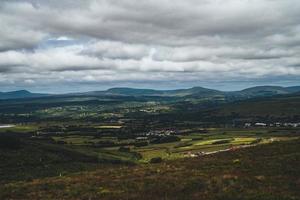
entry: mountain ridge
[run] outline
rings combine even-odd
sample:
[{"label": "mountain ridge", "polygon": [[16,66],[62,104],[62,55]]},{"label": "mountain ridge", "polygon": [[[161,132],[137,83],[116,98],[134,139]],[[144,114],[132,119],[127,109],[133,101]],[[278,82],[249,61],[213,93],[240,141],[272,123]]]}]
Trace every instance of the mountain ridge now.
[{"label": "mountain ridge", "polygon": [[35,93],[30,92],[27,90],[15,90],[17,91],[1,92],[0,93],[0,99],[4,100],[7,99],[14,99],[25,98],[29,98],[40,97],[49,96],[49,94]]},{"label": "mountain ridge", "polygon": [[212,97],[216,96],[223,97],[247,98],[258,97],[271,96],[285,94],[290,94],[300,92],[300,86],[292,86],[288,87],[276,86],[258,86],[252,87],[237,91],[224,91],[206,88],[197,86],[185,89],[164,90],[148,89],[135,88],[125,87],[116,87],[101,91],[95,91],[75,93],[57,94],[33,93],[27,90],[21,90],[6,92],[0,92],[0,99],[4,100],[7,99],[32,98],[40,97],[53,96],[75,95],[86,96],[90,95],[103,96],[107,95],[124,96],[147,96],[178,97],[197,98],[208,97]]}]

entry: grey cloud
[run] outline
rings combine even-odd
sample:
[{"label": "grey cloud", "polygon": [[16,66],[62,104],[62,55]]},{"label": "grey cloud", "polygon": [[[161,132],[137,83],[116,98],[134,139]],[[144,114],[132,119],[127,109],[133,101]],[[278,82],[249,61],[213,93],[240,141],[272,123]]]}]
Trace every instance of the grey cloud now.
[{"label": "grey cloud", "polygon": [[[41,0],[6,0],[0,2],[0,81],[10,79],[12,84],[20,83],[33,84],[44,84],[58,81],[71,83],[76,82],[136,82],[140,81],[157,82],[161,81],[196,82],[200,80],[214,81],[241,80],[268,80],[274,77],[300,77],[300,70],[298,66],[300,51],[300,4],[298,0],[238,0],[217,0],[213,1],[207,0],[155,0],[149,1],[127,0],[120,1],[116,0],[55,0],[51,1]],[[60,40],[56,38],[72,38],[72,40]]]},{"label": "grey cloud", "polygon": [[102,58],[119,59],[135,59],[137,60],[149,55],[150,51],[150,48],[144,45],[133,44],[129,44],[120,42],[110,41],[97,41],[99,42],[92,43],[88,45],[86,49],[80,53],[95,56]]},{"label": "grey cloud", "polygon": [[254,38],[267,36],[271,33],[284,31],[298,23],[299,15],[299,3],[294,0],[285,1],[285,3],[278,1],[260,1],[256,0],[252,2],[246,1],[235,1],[231,0],[227,2],[225,7],[221,1],[168,1],[170,0],[141,2],[139,1],[102,1],[81,1],[84,7],[70,7],[71,1],[63,1],[63,4],[55,4],[40,2],[38,9],[28,3],[16,3],[3,6],[9,11],[18,14],[14,17],[16,24],[25,17],[24,23],[30,27],[38,29],[46,32],[59,33],[64,33],[94,37],[100,39],[117,40],[127,42],[152,43],[170,44],[201,43],[198,37],[202,35],[208,36],[219,35],[226,37],[233,37]]},{"label": "grey cloud", "polygon": [[11,68],[8,66],[0,66],[0,73],[7,73],[11,71]]}]

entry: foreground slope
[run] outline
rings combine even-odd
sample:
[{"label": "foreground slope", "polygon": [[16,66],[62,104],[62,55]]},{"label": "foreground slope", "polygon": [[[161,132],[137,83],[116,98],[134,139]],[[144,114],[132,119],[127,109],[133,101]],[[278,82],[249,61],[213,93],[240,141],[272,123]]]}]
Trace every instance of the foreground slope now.
[{"label": "foreground slope", "polygon": [[252,148],[239,150],[231,152],[226,152],[194,159],[185,159],[157,164],[148,165],[115,167],[104,167],[93,172],[88,172],[64,177],[41,179],[28,182],[21,182],[8,184],[0,186],[0,198],[3,199],[153,199],[220,199],[224,200],[241,199],[249,199],[290,200],[300,199],[300,140],[281,142],[265,145],[260,145]]},{"label": "foreground slope", "polygon": [[60,145],[51,141],[50,139],[34,139],[28,138],[26,133],[20,134],[10,133],[0,133],[0,184],[2,184],[14,181],[21,181],[30,180],[38,178],[50,177],[73,173],[76,172],[94,169],[103,165],[104,164],[130,164],[131,162],[130,158],[135,159],[134,155],[128,155],[129,159],[120,153],[120,155],[98,150],[94,148],[76,148],[76,146],[72,146]]}]

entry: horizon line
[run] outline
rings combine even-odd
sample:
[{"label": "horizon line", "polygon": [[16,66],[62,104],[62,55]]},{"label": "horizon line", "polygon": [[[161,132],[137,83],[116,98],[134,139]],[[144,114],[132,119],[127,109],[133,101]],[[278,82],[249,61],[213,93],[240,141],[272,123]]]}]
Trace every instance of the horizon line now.
[{"label": "horizon line", "polygon": [[300,85],[285,86],[279,85],[257,85],[255,86],[245,87],[241,89],[237,90],[224,90],[207,87],[199,86],[183,87],[171,89],[161,89],[141,87],[137,87],[121,86],[111,87],[106,89],[98,90],[90,90],[74,92],[61,92],[63,93],[56,92],[58,93],[50,92],[46,92],[32,91],[29,89],[24,88],[24,89],[11,90],[7,91],[0,91],[0,93],[6,93],[22,91],[26,91],[32,93],[46,94],[53,95],[73,94],[80,93],[99,92],[104,92],[109,90],[112,89],[120,88],[125,89],[147,90],[162,91],[167,91],[182,90],[196,88],[202,88],[206,89],[215,90],[223,92],[235,92],[244,90],[257,87],[279,87],[283,88],[296,87],[300,87]]}]

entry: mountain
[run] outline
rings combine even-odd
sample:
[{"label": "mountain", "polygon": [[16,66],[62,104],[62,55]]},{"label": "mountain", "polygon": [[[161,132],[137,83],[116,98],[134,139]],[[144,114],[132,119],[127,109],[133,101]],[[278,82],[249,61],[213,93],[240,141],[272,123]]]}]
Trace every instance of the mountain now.
[{"label": "mountain", "polygon": [[224,92],[216,90],[204,88],[202,87],[195,87],[187,89],[183,89],[173,90],[165,91],[165,94],[168,95],[182,97],[200,97],[211,96],[220,95],[224,93]]},{"label": "mountain", "polygon": [[289,94],[300,92],[300,86],[287,87],[273,86],[259,86],[255,87],[249,88],[239,91],[227,92],[211,89],[200,87],[194,87],[186,89],[164,90],[146,89],[142,89],[123,87],[112,88],[104,91],[94,91],[82,93],[75,93],[59,95],[54,95],[34,93],[24,90],[15,91],[11,92],[0,92],[0,99],[15,99],[26,98],[41,97],[50,96],[54,98],[56,97],[73,96],[112,96],[121,96],[144,97],[164,97],[198,99],[206,98],[207,99],[226,99],[231,101],[251,98],[258,97],[265,97],[278,95]]},{"label": "mountain", "polygon": [[105,91],[92,92],[93,94],[110,95],[115,95],[138,96],[160,96],[183,97],[195,97],[220,96],[225,96],[229,97],[231,96],[247,98],[271,96],[285,94],[289,94],[293,93],[300,92],[300,86],[287,87],[275,86],[259,86],[255,87],[248,88],[240,91],[229,92],[225,92],[217,90],[200,87],[195,87],[186,89],[166,90],[143,89],[129,88],[126,87],[112,88]]},{"label": "mountain", "polygon": [[293,94],[279,95],[267,97],[254,98],[233,102],[221,106],[217,110],[217,112],[213,113],[216,116],[227,116],[234,115],[240,118],[247,117],[258,117],[281,118],[285,118],[289,117],[291,121],[298,119],[300,119],[300,93],[291,93]]},{"label": "mountain", "polygon": [[4,92],[0,92],[0,99],[15,99],[26,98],[41,97],[48,96],[47,94],[33,93],[30,92],[26,90],[17,90],[19,91]]},{"label": "mountain", "polygon": [[124,87],[114,88],[109,89],[105,91],[98,91],[94,92],[84,93],[86,95],[98,95],[103,96],[101,95],[128,96],[132,96],[139,97],[143,96],[170,97],[174,98],[199,99],[199,100],[204,99],[209,100],[216,99],[229,101],[233,101],[253,98],[258,97],[266,97],[279,95],[290,94],[300,92],[300,86],[287,87],[273,86],[259,86],[255,87],[248,88],[240,91],[227,92],[211,89],[200,87],[195,87],[186,89],[166,90],[143,89],[129,88]]},{"label": "mountain", "polygon": [[223,92],[217,90],[209,89],[201,87],[195,87],[187,89],[166,90],[143,89],[130,88],[124,87],[121,87],[117,88],[112,88],[105,91],[97,91],[85,93],[83,94],[103,95],[115,95],[136,96],[155,96],[176,97],[183,97],[190,96],[188,97],[195,96],[209,96],[219,94],[223,94]]},{"label": "mountain", "polygon": [[293,86],[285,88],[290,92],[293,93],[300,92],[300,86]]},{"label": "mountain", "polygon": [[104,93],[108,94],[119,95],[136,96],[158,96],[163,95],[163,91],[156,90],[150,89],[139,89],[131,88],[122,87],[118,88],[112,88],[105,91]]},{"label": "mountain", "polygon": [[255,86],[257,87],[253,87],[245,89],[240,91],[226,92],[225,95],[228,98],[232,98],[237,100],[242,99],[246,99],[258,97],[267,97],[279,95],[291,94],[295,93],[300,92],[300,86],[287,87],[275,86]]},{"label": "mountain", "polygon": [[247,97],[260,96],[271,96],[283,94],[287,94],[292,93],[292,88],[290,91],[288,88],[277,86],[258,86],[256,87],[249,88],[238,92],[240,95],[249,96]]}]

